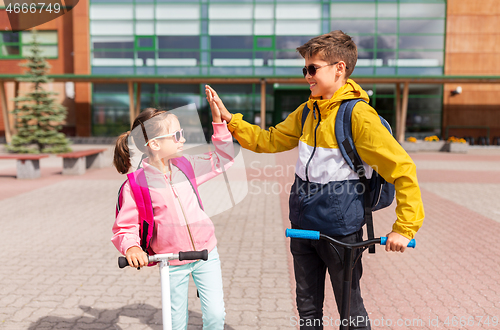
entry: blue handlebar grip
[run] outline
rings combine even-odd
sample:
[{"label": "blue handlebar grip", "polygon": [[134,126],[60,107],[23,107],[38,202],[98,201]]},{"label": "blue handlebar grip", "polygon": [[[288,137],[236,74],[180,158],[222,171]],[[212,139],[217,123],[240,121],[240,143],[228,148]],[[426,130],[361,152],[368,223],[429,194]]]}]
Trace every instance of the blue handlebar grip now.
[{"label": "blue handlebar grip", "polygon": [[[416,243],[415,239],[413,239],[408,243],[407,247],[414,248],[416,247]],[[387,237],[382,237],[380,238],[381,240],[380,244],[382,245],[386,245]]]},{"label": "blue handlebar grip", "polygon": [[293,229],[289,229],[287,228],[285,233],[286,237],[300,238],[304,239],[319,240],[320,238],[320,232],[316,231],[307,230]]}]

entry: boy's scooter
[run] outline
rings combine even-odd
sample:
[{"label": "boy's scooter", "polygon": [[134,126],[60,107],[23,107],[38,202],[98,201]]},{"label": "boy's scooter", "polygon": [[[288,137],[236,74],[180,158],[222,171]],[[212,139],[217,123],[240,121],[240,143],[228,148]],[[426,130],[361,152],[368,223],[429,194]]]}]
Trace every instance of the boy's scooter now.
[{"label": "boy's scooter", "polygon": [[[167,253],[169,254],[159,254],[148,256],[149,263],[158,262],[160,269],[161,288],[162,306],[162,312],[163,330],[172,330],[171,311],[170,289],[169,272],[169,261],[177,259],[181,261],[186,260],[208,260],[208,250],[198,251],[180,252],[177,254]],[[127,259],[124,257],[118,257],[118,267],[123,268],[129,265]]]},{"label": "boy's scooter", "polygon": [[[346,243],[336,240],[317,231],[294,229],[286,229],[285,233],[286,237],[307,239],[318,240],[322,239],[327,241],[334,245],[344,248],[344,272],[343,279],[342,300],[340,318],[340,330],[349,330],[350,322],[350,302],[351,292],[352,272],[359,258],[362,254],[369,246],[377,244],[385,245],[388,237],[382,237],[356,243],[352,244]],[[409,242],[408,247],[415,248],[416,244],[415,240],[413,239]],[[358,249],[362,249],[354,261],[353,260]]]}]

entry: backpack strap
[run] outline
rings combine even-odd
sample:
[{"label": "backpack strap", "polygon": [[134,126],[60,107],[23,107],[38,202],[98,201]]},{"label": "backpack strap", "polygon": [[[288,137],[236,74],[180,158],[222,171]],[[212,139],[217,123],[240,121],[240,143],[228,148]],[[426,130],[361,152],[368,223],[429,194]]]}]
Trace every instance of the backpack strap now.
[{"label": "backpack strap", "polygon": [[198,184],[197,186],[194,170],[191,163],[184,157],[179,157],[177,158],[171,159],[171,163],[177,167],[186,175],[196,195],[201,209],[204,210],[203,206],[198,189]]},{"label": "backpack strap", "polygon": [[118,195],[116,207],[116,212],[115,216],[117,216],[121,208],[122,204],[122,191],[124,186],[127,181],[124,181],[120,187],[118,193]]},{"label": "backpack strap", "polygon": [[141,246],[144,251],[148,253],[149,244],[152,237],[153,236],[154,222],[153,208],[145,173],[142,168],[138,170],[128,174],[127,175],[131,189],[135,199],[141,221],[140,222],[140,232]]},{"label": "backpack strap", "polygon": [[[364,166],[354,144],[352,133],[352,113],[355,105],[359,102],[364,100],[358,99],[349,100],[343,101],[338,111],[335,122],[335,133],[338,145],[342,155],[345,160],[350,167],[357,175],[364,188],[364,216],[367,227],[367,231],[368,239],[373,239],[374,237],[373,218],[372,213],[370,187],[368,179],[366,178]],[[375,253],[375,246],[373,245],[369,247],[369,253]]]}]

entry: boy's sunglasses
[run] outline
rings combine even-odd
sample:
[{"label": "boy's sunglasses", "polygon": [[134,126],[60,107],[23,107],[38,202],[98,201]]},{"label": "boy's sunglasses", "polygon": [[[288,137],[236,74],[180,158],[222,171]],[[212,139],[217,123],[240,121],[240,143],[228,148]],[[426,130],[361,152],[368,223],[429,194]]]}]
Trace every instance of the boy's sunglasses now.
[{"label": "boy's sunglasses", "polygon": [[[302,71],[305,78],[308,73],[309,73],[310,76],[314,76],[320,68],[327,67],[325,66],[330,66],[338,64],[339,63],[337,60],[337,62],[330,64],[325,65],[320,67],[317,67],[313,65],[312,64],[306,67],[303,67]],[[347,66],[346,69],[348,69]]]},{"label": "boy's sunglasses", "polygon": [[152,140],[162,138],[173,136],[174,136],[174,140],[177,144],[184,136],[183,129],[178,130],[173,133],[159,136],[158,136],[151,139],[144,145],[147,146]]}]

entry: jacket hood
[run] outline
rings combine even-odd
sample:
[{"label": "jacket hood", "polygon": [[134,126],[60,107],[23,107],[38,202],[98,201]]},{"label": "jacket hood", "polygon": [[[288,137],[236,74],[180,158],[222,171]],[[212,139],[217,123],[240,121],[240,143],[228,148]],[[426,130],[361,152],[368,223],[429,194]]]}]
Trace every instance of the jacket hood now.
[{"label": "jacket hood", "polygon": [[339,106],[342,101],[351,99],[355,99],[359,98],[369,103],[369,97],[367,93],[355,82],[351,79],[348,79],[346,83],[342,87],[338,89],[330,99],[322,99],[319,97],[314,97],[310,96],[307,102],[308,108],[312,110],[314,102],[317,102],[319,108],[321,113],[322,117],[327,115],[333,110]]}]

